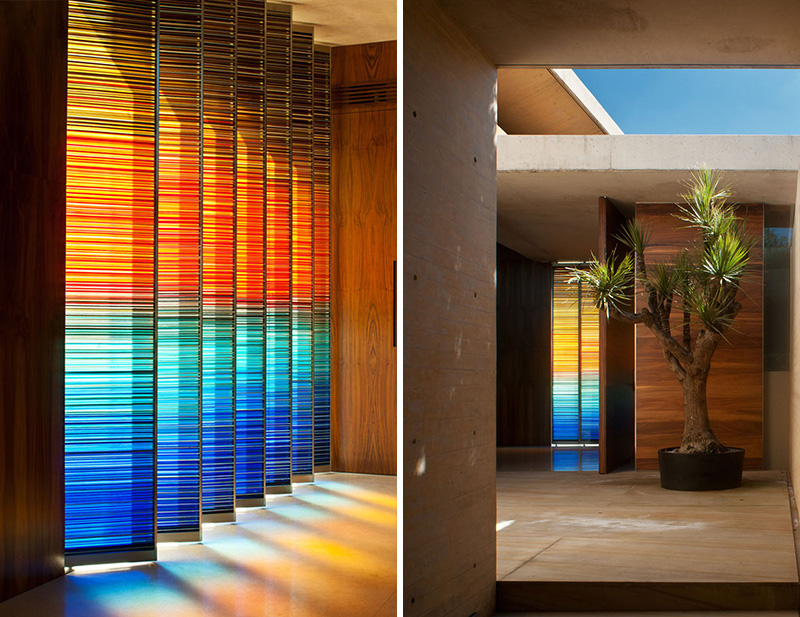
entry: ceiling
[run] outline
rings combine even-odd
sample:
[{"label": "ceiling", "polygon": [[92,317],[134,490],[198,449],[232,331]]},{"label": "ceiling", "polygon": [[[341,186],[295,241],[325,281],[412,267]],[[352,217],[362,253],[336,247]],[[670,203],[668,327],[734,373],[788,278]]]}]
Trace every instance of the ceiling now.
[{"label": "ceiling", "polygon": [[702,66],[717,65],[740,66],[800,66],[800,46],[797,41],[800,30],[800,3],[795,0],[702,0],[635,0],[492,0],[440,0],[441,5],[497,66],[525,65],[547,67],[618,66]]},{"label": "ceiling", "polygon": [[313,25],[315,42],[321,44],[335,46],[350,45],[393,40],[397,40],[397,0],[289,0],[281,3],[293,6],[293,21]]}]

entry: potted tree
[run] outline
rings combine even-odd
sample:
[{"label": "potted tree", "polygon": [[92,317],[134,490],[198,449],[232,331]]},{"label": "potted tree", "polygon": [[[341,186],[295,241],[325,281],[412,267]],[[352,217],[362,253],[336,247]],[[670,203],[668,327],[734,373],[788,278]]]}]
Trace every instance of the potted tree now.
[{"label": "potted tree", "polygon": [[[725,447],[716,437],[710,425],[706,395],[707,383],[713,355],[743,306],[736,298],[750,259],[753,241],[736,213],[736,206],[728,203],[730,188],[722,184],[718,173],[707,169],[700,169],[693,174],[676,217],[697,231],[697,240],[678,253],[672,263],[645,263],[645,250],[652,234],[635,221],[628,221],[618,238],[629,250],[624,256],[613,253],[602,262],[594,257],[586,269],[574,270],[575,280],[579,279],[593,291],[595,305],[612,318],[646,326],[654,335],[662,350],[667,365],[677,379],[683,391],[684,430],[680,446],[659,450],[660,481],[664,488],[683,490],[720,490],[740,486],[744,449]],[[647,304],[636,312],[630,310],[634,293],[642,293]],[[683,313],[678,326],[672,326],[670,318],[674,306]]]}]

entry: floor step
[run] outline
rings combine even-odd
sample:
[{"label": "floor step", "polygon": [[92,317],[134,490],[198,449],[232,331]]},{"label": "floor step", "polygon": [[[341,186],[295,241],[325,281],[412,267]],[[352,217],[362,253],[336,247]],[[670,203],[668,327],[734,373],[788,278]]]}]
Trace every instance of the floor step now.
[{"label": "floor step", "polygon": [[498,581],[497,586],[497,612],[584,611],[741,611],[798,610],[800,597],[798,583],[769,582],[580,582],[511,581]]}]

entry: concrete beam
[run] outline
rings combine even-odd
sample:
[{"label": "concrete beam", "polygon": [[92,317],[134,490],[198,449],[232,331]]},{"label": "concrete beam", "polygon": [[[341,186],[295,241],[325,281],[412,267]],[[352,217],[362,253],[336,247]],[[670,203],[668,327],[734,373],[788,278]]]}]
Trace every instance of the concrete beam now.
[{"label": "concrete beam", "polygon": [[532,259],[543,260],[583,260],[597,251],[598,197],[607,196],[626,216],[632,216],[635,202],[677,202],[693,169],[703,164],[722,171],[724,180],[731,183],[734,201],[745,203],[766,203],[768,216],[795,203],[797,188],[797,168],[800,161],[800,136],[711,136],[629,135],[625,136],[498,136],[498,237],[500,242]]},{"label": "concrete beam", "polygon": [[641,171],[688,170],[704,163],[711,168],[730,171],[796,171],[800,155],[800,136],[702,135],[610,135],[606,136],[498,136],[498,172],[517,171],[627,171],[634,170]]}]

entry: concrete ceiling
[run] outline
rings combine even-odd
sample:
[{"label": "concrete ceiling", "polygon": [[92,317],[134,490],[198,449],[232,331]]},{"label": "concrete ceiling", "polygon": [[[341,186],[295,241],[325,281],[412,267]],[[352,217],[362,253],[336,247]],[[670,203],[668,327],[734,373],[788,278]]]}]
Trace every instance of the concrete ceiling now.
[{"label": "concrete ceiling", "polygon": [[571,92],[550,70],[542,68],[502,68],[498,70],[497,100],[498,104],[498,125],[508,134],[534,135],[539,134],[597,135],[606,133],[600,124]]},{"label": "concrete ceiling", "polygon": [[724,180],[733,186],[732,201],[740,203],[766,203],[772,215],[783,214],[796,200],[800,141],[797,137],[729,136],[658,136],[543,137],[498,137],[498,242],[532,259],[546,261],[584,260],[597,251],[598,223],[598,197],[606,196],[628,217],[633,216],[636,202],[673,203],[679,202],[691,169],[704,161],[710,167],[722,170]]},{"label": "concrete ceiling", "polygon": [[759,2],[748,0],[636,0],[492,0],[440,0],[440,4],[498,66],[526,65],[548,67],[619,66],[712,66],[800,66],[800,3],[795,0],[766,0]]},{"label": "concrete ceiling", "polygon": [[397,0],[291,0],[281,3],[293,6],[293,21],[313,25],[315,42],[333,46],[350,45],[393,40],[397,40]]}]

